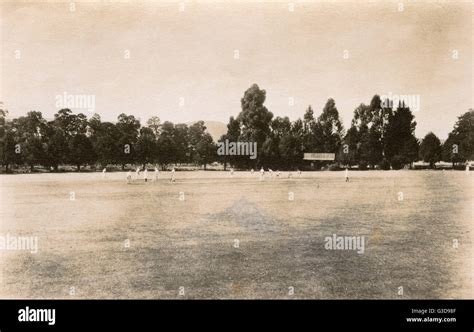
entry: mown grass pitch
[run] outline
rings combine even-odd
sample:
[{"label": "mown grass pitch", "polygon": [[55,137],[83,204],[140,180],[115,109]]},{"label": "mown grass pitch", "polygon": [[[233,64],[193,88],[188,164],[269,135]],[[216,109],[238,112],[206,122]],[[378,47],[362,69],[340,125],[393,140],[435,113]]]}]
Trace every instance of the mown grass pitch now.
[{"label": "mown grass pitch", "polygon": [[[1,175],[0,235],[38,236],[38,252],[0,250],[0,298],[325,298],[474,298],[473,286],[474,266],[473,260],[474,230],[472,214],[473,174],[451,171],[367,171],[350,173],[351,181],[346,184],[343,172],[294,173],[291,180],[284,171],[279,179],[260,181],[258,172],[236,172],[232,178],[229,172],[176,172],[176,183],[169,183],[170,172],[161,172],[159,182],[136,181],[127,185],[124,173],[107,173],[104,179],[100,173]],[[325,250],[325,238],[332,235],[365,236],[365,250],[363,255],[351,250]]]}]

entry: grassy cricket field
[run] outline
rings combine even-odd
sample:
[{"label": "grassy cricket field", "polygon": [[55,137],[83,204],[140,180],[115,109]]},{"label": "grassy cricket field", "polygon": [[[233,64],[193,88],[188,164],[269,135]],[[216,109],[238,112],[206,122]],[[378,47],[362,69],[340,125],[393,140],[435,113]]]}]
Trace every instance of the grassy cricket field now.
[{"label": "grassy cricket field", "polygon": [[[38,253],[21,250],[0,250],[0,298],[258,298],[374,299],[407,298],[423,299],[474,298],[474,271],[473,174],[457,171],[380,171],[350,172],[350,182],[344,182],[344,172],[304,172],[288,180],[286,171],[279,178],[259,180],[259,173],[241,172],[196,171],[192,172],[176,172],[176,182],[170,183],[170,172],[161,172],[157,182],[138,179],[127,185],[124,173],[83,173],[0,175],[0,235],[35,236],[38,240]],[[325,238],[332,235],[365,236],[365,251],[361,254],[351,250],[325,250]]]}]

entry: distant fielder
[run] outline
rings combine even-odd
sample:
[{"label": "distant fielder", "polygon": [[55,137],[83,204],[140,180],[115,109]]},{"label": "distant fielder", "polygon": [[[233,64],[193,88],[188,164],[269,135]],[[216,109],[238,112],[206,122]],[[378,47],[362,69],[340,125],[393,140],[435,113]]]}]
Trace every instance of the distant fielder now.
[{"label": "distant fielder", "polygon": [[159,171],[157,167],[155,167],[154,172],[154,181],[157,181],[159,176]]},{"label": "distant fielder", "polygon": [[129,184],[130,184],[132,180],[132,175],[130,169],[127,173],[126,177],[128,185]]},{"label": "distant fielder", "polygon": [[175,169],[173,166],[171,173],[171,177],[170,181],[173,182],[175,182]]},{"label": "distant fielder", "polygon": [[345,173],[345,182],[349,182],[349,178],[348,169],[346,166]]},{"label": "distant fielder", "polygon": [[147,172],[148,174],[147,168],[145,168],[144,173],[144,181],[147,182]]}]

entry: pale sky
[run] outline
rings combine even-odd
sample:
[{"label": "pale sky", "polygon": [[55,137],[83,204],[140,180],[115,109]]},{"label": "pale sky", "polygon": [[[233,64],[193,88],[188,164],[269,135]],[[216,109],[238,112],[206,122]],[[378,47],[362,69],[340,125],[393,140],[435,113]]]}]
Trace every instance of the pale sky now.
[{"label": "pale sky", "polygon": [[[420,95],[420,110],[415,112],[418,138],[432,131],[442,139],[446,138],[458,116],[473,107],[472,65],[473,5],[469,2],[428,2],[406,3],[400,12],[397,2],[339,2],[295,3],[291,12],[288,3],[236,3],[186,3],[182,12],[179,2],[76,3],[72,12],[69,2],[13,2],[0,5],[1,43],[0,99],[14,118],[32,110],[41,111],[46,118],[52,118],[56,110],[56,96],[64,93],[94,95],[96,111],[105,120],[114,121],[121,112],[141,117],[142,123],[152,115],[158,115],[162,121],[187,122],[198,120],[215,120],[227,123],[229,116],[240,113],[240,100],[245,90],[255,83],[267,91],[266,107],[277,116],[301,117],[310,103],[318,116],[327,99],[334,98],[347,130],[354,110],[361,102],[369,103],[373,95],[403,94]],[[452,59],[456,50],[459,58]],[[288,105],[291,97],[295,105]],[[237,50],[240,59],[234,59]],[[88,114],[86,110],[73,109]]]}]

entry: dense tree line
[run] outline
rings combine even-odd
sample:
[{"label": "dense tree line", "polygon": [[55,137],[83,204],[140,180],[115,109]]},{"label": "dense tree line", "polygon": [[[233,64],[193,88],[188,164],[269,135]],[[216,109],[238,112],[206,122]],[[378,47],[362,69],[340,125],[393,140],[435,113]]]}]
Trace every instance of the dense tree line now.
[{"label": "dense tree line", "polygon": [[[315,117],[313,108],[309,105],[302,118],[292,122],[286,117],[276,117],[264,106],[266,92],[254,84],[245,93],[241,101],[241,111],[237,117],[230,117],[227,132],[220,140],[243,141],[257,141],[259,149],[258,157],[254,160],[241,156],[227,156],[220,159],[234,166],[248,168],[265,166],[277,169],[291,169],[308,167],[309,163],[303,160],[303,154],[307,152],[336,153],[337,164],[352,166],[357,165],[359,169],[373,168],[390,169],[399,169],[416,161],[422,160],[429,163],[432,168],[437,161],[453,161],[453,165],[474,159],[474,110],[470,110],[459,118],[444,145],[432,132],[428,134],[420,141],[415,136],[416,122],[410,108],[402,102],[395,106],[390,100],[382,101],[378,95],[374,96],[369,105],[361,104],[355,109],[350,128],[345,132],[335,102],[332,98],[327,101],[319,116]],[[315,162],[316,166],[321,166],[329,162]]]},{"label": "dense tree line", "polygon": [[40,112],[31,111],[25,116],[6,121],[6,110],[1,110],[0,117],[0,128],[3,139],[1,141],[1,162],[8,173],[10,165],[28,165],[33,170],[34,165],[41,165],[54,170],[58,170],[59,165],[74,165],[78,171],[85,165],[99,165],[103,167],[112,164],[121,165],[122,169],[128,164],[141,164],[144,168],[147,163],[160,164],[164,167],[171,163],[192,163],[200,165],[205,165],[215,160],[216,147],[202,120],[189,126],[185,124],[174,124],[170,122],[161,123],[159,117],[153,117],[148,120],[145,126],[141,126],[140,121],[132,115],[120,114],[116,123],[102,122],[100,116],[95,114],[89,119],[82,113],[74,114],[68,109],[61,109],[55,115],[52,121],[45,120]]},{"label": "dense tree line", "polygon": [[[336,153],[336,164],[365,168],[399,169],[421,159],[433,167],[435,163],[442,160],[456,164],[474,159],[474,110],[470,110],[459,117],[444,145],[431,131],[420,141],[414,135],[416,122],[410,108],[403,103],[394,106],[390,100],[382,101],[378,95],[374,96],[369,105],[362,104],[355,108],[350,128],[345,132],[335,101],[329,98],[318,117],[309,105],[302,118],[291,122],[288,117],[276,117],[265,107],[266,91],[253,84],[244,94],[241,100],[241,112],[235,117],[231,116],[227,125],[227,133],[216,142],[255,142],[258,148],[257,157],[253,159],[243,155],[219,155],[217,147],[202,120],[191,125],[163,122],[156,116],[152,117],[143,125],[132,115],[120,114],[115,123],[102,121],[99,115],[95,113],[89,120],[83,113],[75,114],[69,109],[60,109],[51,121],[45,120],[40,112],[32,111],[18,118],[8,119],[6,110],[0,107],[0,161],[6,171],[13,165],[26,165],[32,169],[38,164],[56,171],[60,165],[74,165],[78,171],[84,165],[121,165],[123,170],[127,164],[139,164],[145,167],[148,163],[166,165],[183,163],[204,166],[216,161],[242,169],[269,167],[282,170],[308,167],[310,163],[302,159],[305,152]],[[329,162],[315,162],[314,168],[324,165]]]}]

